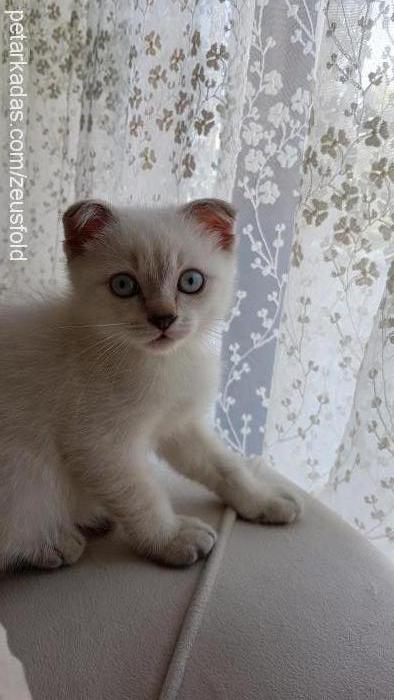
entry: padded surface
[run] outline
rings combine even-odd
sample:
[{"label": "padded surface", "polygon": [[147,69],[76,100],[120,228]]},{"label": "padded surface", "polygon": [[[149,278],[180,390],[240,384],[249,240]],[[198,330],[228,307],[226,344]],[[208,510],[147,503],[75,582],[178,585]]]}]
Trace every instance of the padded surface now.
[{"label": "padded surface", "polygon": [[341,522],[318,503],[307,498],[305,519],[290,529],[271,528],[262,533],[254,526],[238,521],[226,548],[217,580],[201,620],[192,653],[176,696],[179,700],[211,698],[259,700],[394,700],[394,574],[382,556],[346,524]]},{"label": "padded surface", "polygon": [[303,521],[286,528],[256,526],[236,520],[208,492],[177,477],[167,477],[177,510],[199,515],[217,526],[222,522],[220,539],[208,561],[186,570],[169,570],[135,558],[125,545],[112,541],[111,536],[92,542],[82,560],[73,567],[49,573],[34,573],[4,577],[0,582],[0,620],[8,631],[10,649],[23,661],[33,700],[151,700],[159,697],[163,700],[262,700],[389,700],[394,697],[394,574],[390,565],[360,535],[311,498],[306,496]]}]

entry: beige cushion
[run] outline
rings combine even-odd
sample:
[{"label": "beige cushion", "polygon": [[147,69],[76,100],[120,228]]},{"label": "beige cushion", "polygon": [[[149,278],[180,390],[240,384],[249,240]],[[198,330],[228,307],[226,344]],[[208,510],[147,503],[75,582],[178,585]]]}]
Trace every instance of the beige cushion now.
[{"label": "beige cushion", "polygon": [[394,696],[394,572],[386,561],[366,540],[313,499],[306,496],[304,518],[298,523],[286,528],[257,526],[237,520],[203,489],[180,478],[166,476],[177,510],[200,515],[221,528],[217,546],[208,561],[186,570],[170,570],[136,558],[126,546],[107,537],[91,543],[82,560],[73,567],[48,573],[40,572],[4,577],[0,582],[0,620],[7,629],[11,651],[23,661],[28,681],[34,700],[152,700],[161,694],[161,700],[220,700],[388,700]]}]

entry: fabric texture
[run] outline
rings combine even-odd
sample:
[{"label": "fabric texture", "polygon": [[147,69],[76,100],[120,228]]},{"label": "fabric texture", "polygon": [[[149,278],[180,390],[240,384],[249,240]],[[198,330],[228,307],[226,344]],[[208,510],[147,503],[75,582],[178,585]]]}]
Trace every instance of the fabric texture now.
[{"label": "fabric texture", "polygon": [[[1,290],[5,296],[16,292],[61,286],[64,276],[62,245],[61,214],[75,200],[91,196],[126,204],[173,203],[215,194],[224,198],[231,198],[239,139],[239,122],[242,111],[253,4],[243,0],[200,2],[193,0],[152,0],[131,3],[127,0],[109,3],[102,0],[67,0],[45,4],[23,0],[17,6],[25,11],[27,74],[27,102],[25,130],[25,215],[28,228],[28,263],[6,264],[2,268]],[[3,118],[0,125],[2,156],[6,173],[9,167],[7,50],[9,26],[4,14],[2,27],[4,52],[1,91]],[[8,181],[1,182],[2,209],[8,209]],[[8,234],[6,220],[2,222],[3,236]]]},{"label": "fabric texture", "polygon": [[[47,5],[24,1],[17,6],[25,10],[27,101],[24,135],[26,180],[24,210],[28,231],[28,262],[15,264],[2,255],[0,298],[21,300],[63,286],[64,272],[60,215],[67,205],[79,198],[93,196],[121,202],[150,203],[175,202],[205,196],[233,197],[239,211],[240,265],[239,286],[223,339],[225,367],[217,412],[217,428],[231,447],[244,454],[263,453],[270,464],[322,499],[390,556],[394,557],[393,313],[393,215],[394,151],[393,57],[394,17],[392,1],[352,0],[255,0],[143,0],[135,3],[73,0]],[[5,172],[9,168],[7,51],[8,25],[4,18],[1,141]],[[8,210],[8,181],[0,184],[1,209]],[[8,235],[6,217],[2,222],[2,247]]]},{"label": "fabric texture", "polygon": [[297,213],[289,274],[279,335],[265,436],[264,453],[271,463],[306,489],[311,490],[366,535],[389,556],[394,557],[394,392],[393,313],[394,273],[393,254],[394,136],[393,3],[360,2],[331,0],[322,9],[310,126],[305,146],[301,200]]},{"label": "fabric texture", "polygon": [[239,284],[233,309],[224,330],[224,361],[223,386],[218,400],[217,421],[218,430],[233,449],[247,455],[261,453],[281,311],[291,251],[295,214],[299,197],[302,159],[309,118],[316,41],[315,37],[318,7],[314,0],[293,3],[272,1],[256,3],[244,106],[241,124],[241,143],[233,194],[233,201],[238,211],[239,261]]},{"label": "fabric texture", "polygon": [[22,664],[11,652],[7,643],[7,635],[5,630],[0,624],[0,696],[2,700],[31,700],[31,696],[28,689]]},{"label": "fabric texture", "polygon": [[364,538],[306,494],[303,519],[290,527],[278,528],[250,524],[224,516],[221,504],[205,490],[174,475],[163,474],[163,488],[170,488],[176,510],[200,515],[216,526],[223,525],[215,553],[204,563],[185,570],[170,570],[135,558],[125,546],[111,542],[111,537],[93,541],[81,561],[69,569],[4,577],[0,581],[0,618],[8,629],[10,646],[23,663],[34,700],[128,700],[133,697],[142,700],[199,700],[206,697],[227,700],[306,700],[389,700],[394,682],[394,595],[392,567]]}]

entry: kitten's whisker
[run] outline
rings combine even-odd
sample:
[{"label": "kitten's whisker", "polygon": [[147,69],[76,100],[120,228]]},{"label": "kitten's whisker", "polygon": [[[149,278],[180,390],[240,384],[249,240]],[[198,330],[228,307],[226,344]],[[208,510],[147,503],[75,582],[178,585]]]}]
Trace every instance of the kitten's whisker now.
[{"label": "kitten's whisker", "polygon": [[62,329],[68,329],[91,328],[97,328],[115,326],[126,326],[130,325],[126,322],[117,322],[117,323],[95,324],[78,324],[70,325],[56,326],[57,328]]},{"label": "kitten's whisker", "polygon": [[117,374],[116,370],[112,365],[115,358],[119,352],[121,355],[119,365],[119,367],[123,359],[121,351],[126,350],[126,343],[122,338],[108,337],[105,340],[107,341],[105,346],[98,349],[95,360],[89,367],[90,380],[86,388],[90,388],[94,379],[95,371],[101,367],[104,369],[109,378],[113,380]]},{"label": "kitten's whisker", "polygon": [[95,351],[100,350],[100,346],[106,347],[105,346],[105,344],[108,343],[109,338],[105,336],[101,338],[100,338],[95,342],[90,344],[85,347],[78,353],[77,353],[76,357],[80,358],[86,353]]}]

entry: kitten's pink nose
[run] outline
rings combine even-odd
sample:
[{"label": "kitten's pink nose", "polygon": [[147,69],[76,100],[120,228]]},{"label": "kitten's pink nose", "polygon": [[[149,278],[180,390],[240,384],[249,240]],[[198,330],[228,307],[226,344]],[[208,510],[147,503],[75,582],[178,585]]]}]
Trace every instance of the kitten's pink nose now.
[{"label": "kitten's pink nose", "polygon": [[163,332],[169,328],[172,323],[177,319],[177,316],[173,314],[166,314],[162,315],[158,314],[148,316],[148,321],[159,329]]}]

